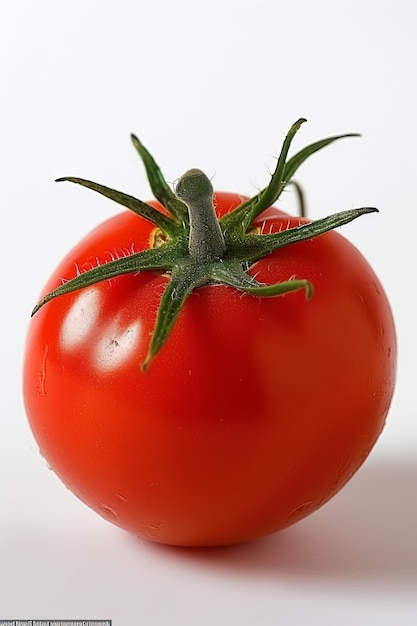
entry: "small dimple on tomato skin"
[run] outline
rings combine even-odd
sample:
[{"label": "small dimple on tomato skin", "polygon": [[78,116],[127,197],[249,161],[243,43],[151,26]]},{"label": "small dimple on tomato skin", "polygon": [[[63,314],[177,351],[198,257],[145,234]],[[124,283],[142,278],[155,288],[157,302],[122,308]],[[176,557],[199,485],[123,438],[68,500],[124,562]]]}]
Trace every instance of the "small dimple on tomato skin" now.
[{"label": "small dimple on tomato skin", "polygon": [[[390,306],[380,282],[361,254],[335,231],[276,251],[250,268],[258,280],[272,283],[292,276],[312,280],[315,295],[308,302],[302,291],[275,298],[257,298],[221,285],[209,285],[196,290],[187,301],[166,344],[145,375],[140,367],[146,356],[159,302],[168,278],[154,272],[123,276],[56,299],[43,307],[30,322],[24,365],[24,396],[29,422],[43,455],[64,483],[83,501],[107,520],[133,533],[152,540],[175,545],[219,545],[245,541],[280,530],[311,513],[333,496],[364,462],[382,430],[394,390],[396,370],[396,337]],[[45,287],[44,294],[75,273],[76,269],[103,261],[110,256],[146,248],[153,226],[126,211],[104,222],[67,254]],[[278,230],[301,222],[271,208],[257,220],[266,229]],[[241,202],[241,196],[217,193],[216,202],[219,216]]]}]

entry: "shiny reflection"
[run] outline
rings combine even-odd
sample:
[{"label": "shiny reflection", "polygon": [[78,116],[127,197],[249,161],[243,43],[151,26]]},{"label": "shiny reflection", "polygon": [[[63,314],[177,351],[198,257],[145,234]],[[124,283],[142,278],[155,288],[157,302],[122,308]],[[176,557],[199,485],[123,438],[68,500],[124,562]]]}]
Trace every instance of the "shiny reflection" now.
[{"label": "shiny reflection", "polygon": [[61,348],[68,351],[74,350],[87,341],[91,333],[95,332],[94,347],[89,346],[89,350],[94,366],[101,371],[111,371],[119,367],[128,360],[136,349],[140,334],[141,326],[139,321],[135,321],[128,326],[123,325],[118,315],[105,326],[100,323],[99,332],[97,326],[101,302],[100,290],[93,288],[81,292],[68,312],[61,327],[60,338]]},{"label": "shiny reflection", "polygon": [[84,342],[94,326],[99,314],[100,296],[99,290],[93,288],[81,292],[76,299],[73,305],[66,316],[61,329],[60,338],[61,347],[68,350],[74,349]]},{"label": "shiny reflection", "polygon": [[102,371],[110,371],[119,367],[126,361],[127,361],[136,349],[137,344],[140,334],[140,322],[136,321],[126,328],[121,328],[116,318],[98,341],[94,355],[94,363],[96,367]]}]

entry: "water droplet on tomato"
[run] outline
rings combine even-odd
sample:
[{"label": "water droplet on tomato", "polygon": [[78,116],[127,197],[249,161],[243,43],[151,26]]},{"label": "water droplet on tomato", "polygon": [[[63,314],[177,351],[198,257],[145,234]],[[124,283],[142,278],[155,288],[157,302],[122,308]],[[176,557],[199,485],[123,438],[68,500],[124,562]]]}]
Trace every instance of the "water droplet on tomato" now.
[{"label": "water droplet on tomato", "polygon": [[115,520],[119,517],[117,513],[114,509],[103,503],[99,503],[99,507],[102,513],[106,518],[110,520],[110,521]]}]

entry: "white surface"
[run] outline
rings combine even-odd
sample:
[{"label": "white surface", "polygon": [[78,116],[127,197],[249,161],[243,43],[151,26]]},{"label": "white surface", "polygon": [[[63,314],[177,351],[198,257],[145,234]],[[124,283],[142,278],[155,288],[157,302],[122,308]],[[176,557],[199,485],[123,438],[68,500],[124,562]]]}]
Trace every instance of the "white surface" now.
[{"label": "white surface", "polygon": [[[417,7],[411,1],[380,2],[376,0],[296,2],[214,0],[210,2],[155,0],[136,2],[17,0],[0,6],[1,138],[2,221],[1,264],[15,275],[2,277],[1,342],[2,409],[0,415],[0,618],[113,619],[113,626],[178,624],[295,625],[395,624],[409,626],[417,623],[417,549],[415,540],[417,477],[417,400],[414,392],[416,343],[414,295],[416,208],[414,184],[417,99],[415,77]],[[391,300],[397,324],[400,349],[398,387],[386,430],[365,467],[333,501],[307,520],[280,534],[243,547],[209,551],[179,551],[140,542],[103,521],[67,492],[39,456],[23,412],[20,387],[22,349],[29,313],[42,285],[61,256],[90,228],[119,209],[115,205],[84,190],[52,183],[57,176],[78,175],[111,185],[146,199],[150,194],[141,165],[129,141],[129,132],[136,132],[153,152],[170,181],[190,167],[200,167],[213,176],[216,188],[251,193],[265,183],[287,129],[300,115],[309,118],[295,140],[295,149],[332,133],[359,131],[364,138],[346,140],[311,158],[297,177],[308,192],[309,213],[313,218],[355,206],[377,205],[381,212],[342,229],[344,234],[363,251],[380,277]],[[289,193],[281,206],[291,212],[294,200]]]}]

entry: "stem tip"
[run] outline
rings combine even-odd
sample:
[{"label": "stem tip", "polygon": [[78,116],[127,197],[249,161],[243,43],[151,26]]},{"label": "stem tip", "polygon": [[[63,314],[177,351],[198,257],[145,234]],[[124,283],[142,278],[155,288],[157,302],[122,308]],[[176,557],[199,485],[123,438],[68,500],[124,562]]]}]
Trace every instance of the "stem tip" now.
[{"label": "stem tip", "polygon": [[198,169],[193,168],[184,173],[182,177],[177,182],[175,190],[177,197],[187,203],[187,202],[196,200],[200,198],[212,197],[214,190],[211,182],[204,172]]}]

